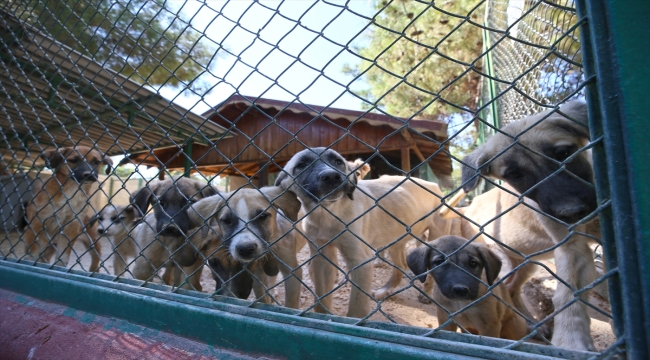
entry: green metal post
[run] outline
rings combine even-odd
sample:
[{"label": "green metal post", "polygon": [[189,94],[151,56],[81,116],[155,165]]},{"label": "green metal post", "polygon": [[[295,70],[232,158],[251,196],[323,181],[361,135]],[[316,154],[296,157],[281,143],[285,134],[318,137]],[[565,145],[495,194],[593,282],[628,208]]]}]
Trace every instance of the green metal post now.
[{"label": "green metal post", "polygon": [[184,152],[185,156],[184,177],[190,177],[190,173],[194,163],[193,162],[192,158],[193,146],[193,141],[188,141],[186,145],[185,144]]}]

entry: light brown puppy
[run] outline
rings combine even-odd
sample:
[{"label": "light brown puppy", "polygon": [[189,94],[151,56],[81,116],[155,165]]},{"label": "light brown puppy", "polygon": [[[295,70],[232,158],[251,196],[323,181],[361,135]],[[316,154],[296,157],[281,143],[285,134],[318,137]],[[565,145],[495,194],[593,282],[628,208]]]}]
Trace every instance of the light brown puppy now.
[{"label": "light brown puppy", "polygon": [[[430,271],[434,278],[433,299],[440,307],[436,312],[439,324],[444,324],[453,315],[453,320],[442,329],[455,332],[458,324],[471,333],[483,336],[499,337],[518,341],[527,334],[525,319],[514,312],[508,305],[513,305],[509,293],[502,283],[491,289],[491,294],[474,304],[473,302],[487,294],[487,286],[492,286],[498,279],[501,262],[497,256],[484,245],[480,243],[468,243],[466,239],[455,236],[445,236],[417,248],[408,255],[407,263],[416,276]],[[425,277],[420,275],[419,280],[424,281]]]},{"label": "light brown puppy", "polygon": [[139,211],[132,206],[117,205],[109,204],[102,209],[96,216],[97,226],[97,231],[100,236],[107,237],[113,248],[113,270],[115,275],[119,276],[123,274],[127,266],[127,259],[131,258],[135,258],[139,250],[134,238],[132,232],[140,218]]},{"label": "light brown puppy", "polygon": [[[319,304],[315,311],[325,312],[331,309],[332,295],[322,297],[333,289],[337,276],[337,270],[331,263],[337,264],[337,249],[346,262],[349,280],[352,285],[347,315],[351,317],[365,317],[376,300],[365,294],[371,294],[378,299],[388,296],[400,282],[406,269],[405,242],[414,237],[420,237],[427,229],[432,233],[437,232],[434,211],[442,195],[437,184],[418,179],[398,176],[384,176],[375,180],[359,180],[347,161],[334,150],[322,148],[311,148],[297,153],[287,164],[276,180],[276,184],[295,192],[302,203],[302,209],[306,215],[301,223],[309,240],[313,258],[309,267]],[[394,268],[390,278],[382,288],[372,292],[373,265],[371,259],[384,249],[389,252]]]},{"label": "light brown puppy", "polygon": [[[75,241],[80,240],[88,246],[93,242],[83,231],[88,223],[88,217],[85,213],[85,208],[91,195],[91,187],[98,179],[98,169],[101,164],[112,165],[112,160],[96,150],[85,146],[77,146],[44,151],[41,157],[53,171],[53,176],[44,182],[41,188],[37,189],[33,200],[27,205],[26,214],[28,224],[25,230],[24,237],[28,254],[41,262],[50,262],[56,255],[56,263],[60,262],[66,267]],[[89,251],[93,259],[90,271],[96,271],[99,260],[98,247],[96,243],[94,250]]]},{"label": "light brown puppy", "polygon": [[[227,270],[233,268],[237,263],[246,264],[253,276],[252,287],[256,297],[267,304],[272,301],[266,294],[266,290],[273,285],[275,276],[279,270],[282,274],[285,287],[285,307],[298,308],[300,304],[300,297],[302,270],[297,259],[297,254],[307,241],[291,224],[297,220],[300,203],[294,193],[275,186],[260,189],[242,188],[229,193],[214,196],[201,200],[192,206],[188,212],[194,226],[209,225],[218,232],[223,241],[224,249],[220,253],[220,266]],[[246,299],[250,290],[250,278],[239,276],[232,281],[230,292]],[[229,282],[228,271],[219,273],[219,269],[213,269],[218,273],[217,288],[221,287],[219,282]]]},{"label": "light brown puppy", "polygon": [[[593,282],[597,274],[588,236],[579,235],[591,232],[585,222],[576,224],[597,209],[597,205],[590,151],[584,148],[589,144],[586,103],[574,101],[561,106],[559,111],[540,113],[509,124],[463,160],[466,165],[463,169],[464,190],[468,191],[475,187],[481,176],[501,179],[509,185],[503,188],[513,193],[497,190],[493,190],[476,198],[473,205],[464,212],[466,216],[480,226],[487,226],[486,233],[518,252],[528,255],[536,254],[536,258],[554,257],[558,275],[570,288],[559,282],[553,301],[556,309],[561,309],[574,300],[574,289],[583,289]],[[555,346],[578,350],[595,350],[590,333],[590,318],[587,312],[588,291],[584,291],[579,294],[583,301],[576,301],[555,316],[555,327],[552,342]],[[525,311],[519,298],[521,286],[528,280],[534,271],[534,265],[528,265],[518,271],[512,279],[508,280],[511,293],[520,311]],[[523,258],[510,251],[504,251],[515,267],[523,262]],[[573,223],[576,234],[570,234],[568,228]],[[525,194],[520,202],[520,194]],[[552,250],[558,244],[562,245]]]}]

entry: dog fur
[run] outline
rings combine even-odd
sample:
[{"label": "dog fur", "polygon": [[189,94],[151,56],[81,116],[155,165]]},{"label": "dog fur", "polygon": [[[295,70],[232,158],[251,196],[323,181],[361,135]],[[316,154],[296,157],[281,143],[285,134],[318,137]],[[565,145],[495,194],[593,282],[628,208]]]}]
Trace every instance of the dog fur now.
[{"label": "dog fur", "polygon": [[[462,312],[453,316],[453,320],[442,329],[455,332],[458,324],[469,332],[483,336],[499,337],[518,341],[527,334],[525,320],[505,304],[511,305],[512,301],[505,285],[499,284],[491,290],[492,294],[472,305],[472,303],[487,293],[486,284],[491,287],[497,279],[501,266],[501,260],[482,243],[469,242],[465,239],[455,236],[445,236],[420,246],[411,252],[407,258],[408,266],[421,281],[425,282],[425,276],[418,276],[430,271],[435,281],[433,292],[433,301],[441,307],[436,312],[440,326],[448,321],[450,313]],[[464,309],[471,304],[470,308]]]},{"label": "dog fur", "polygon": [[217,190],[201,181],[184,178],[153,181],[131,195],[131,204],[138,209],[141,215],[145,214],[151,205],[154,213],[147,214],[135,228],[133,234],[141,251],[135,262],[133,274],[136,279],[149,281],[164,264],[166,269],[162,279],[166,284],[178,286],[182,284],[186,288],[201,291],[200,276],[200,270],[203,262],[198,260],[190,266],[179,268],[169,258],[180,246],[184,244],[191,228],[191,222],[187,211],[191,204],[201,199],[217,194]]},{"label": "dog fur", "polygon": [[107,237],[113,248],[113,271],[116,276],[122,276],[127,267],[127,259],[134,258],[139,251],[138,247],[132,232],[140,218],[138,210],[131,205],[115,205],[109,204],[102,209],[96,216],[98,235]]},{"label": "dog fur", "polygon": [[92,184],[98,181],[98,168],[102,163],[108,165],[108,170],[112,164],[112,160],[97,150],[83,146],[77,147],[67,147],[44,151],[41,156],[53,171],[53,176],[44,182],[41,188],[37,190],[32,202],[27,205],[26,216],[28,223],[24,235],[27,254],[41,262],[49,263],[56,255],[55,264],[59,262],[67,266],[73,245],[78,240],[84,242],[93,258],[90,271],[96,271],[99,263],[99,245],[85,231],[90,219],[84,211],[89,199]]},{"label": "dog fur", "polygon": [[295,230],[292,223],[296,222],[301,205],[295,194],[279,187],[272,186],[259,189],[241,188],[232,192],[207,198],[198,202],[188,211],[193,225],[198,226],[206,222],[214,228],[223,239],[223,251],[219,252],[209,263],[221,294],[232,295],[241,298],[247,298],[252,287],[257,298],[266,303],[271,303],[271,298],[265,293],[272,284],[276,274],[281,271],[285,287],[285,307],[299,308],[302,272],[297,259],[297,252],[305,245],[306,241],[299,231]]},{"label": "dog fur", "polygon": [[[302,210],[306,215],[301,223],[309,242],[313,258],[309,268],[319,303],[314,310],[327,313],[331,307],[332,297],[324,295],[332,289],[337,277],[337,270],[332,264],[337,262],[336,249],[340,252],[345,261],[349,272],[348,276],[352,286],[347,315],[351,317],[364,317],[370,312],[374,299],[366,295],[371,293],[373,265],[370,260],[386,248],[393,262],[399,269],[395,268],[387,283],[373,294],[375,298],[385,298],[399,284],[407,268],[404,246],[408,239],[422,235],[426,230],[437,231],[431,212],[440,204],[441,192],[437,184],[417,179],[398,176],[384,176],[375,180],[358,180],[347,161],[334,150],[322,148],[314,148],[301,151],[292,157],[276,180],[276,184],[296,193],[302,204]],[[410,226],[410,233],[405,228]]]},{"label": "dog fur", "polygon": [[[543,251],[562,242],[560,246],[537,257],[541,258],[554,256],[558,276],[574,289],[583,289],[594,281],[597,275],[592,252],[588,245],[589,237],[583,235],[595,231],[584,222],[574,225],[575,234],[570,235],[567,224],[574,224],[596,210],[597,206],[590,152],[582,149],[589,143],[586,103],[574,101],[561,106],[557,112],[545,112],[522,119],[506,126],[463,160],[467,166],[463,168],[463,184],[466,192],[475,187],[479,179],[477,174],[502,180],[509,184],[503,188],[516,194],[511,195],[501,190],[493,190],[474,199],[474,204],[465,211],[465,215],[480,226],[490,223],[485,232],[515,250],[527,255]],[[590,320],[585,303],[578,301],[555,316],[555,327],[552,345],[575,350],[595,350],[590,333]],[[514,277],[508,279],[509,289],[519,310],[525,311],[520,298],[520,288],[534,273],[534,265],[527,265],[515,273]],[[574,298],[573,291],[559,282],[553,301],[556,309],[562,308]],[[519,203],[519,194],[525,194],[523,202],[494,222],[493,218]],[[520,257],[508,252],[513,267],[523,263]],[[589,300],[587,291],[580,294],[583,301]],[[563,166],[563,171],[555,172]]]}]

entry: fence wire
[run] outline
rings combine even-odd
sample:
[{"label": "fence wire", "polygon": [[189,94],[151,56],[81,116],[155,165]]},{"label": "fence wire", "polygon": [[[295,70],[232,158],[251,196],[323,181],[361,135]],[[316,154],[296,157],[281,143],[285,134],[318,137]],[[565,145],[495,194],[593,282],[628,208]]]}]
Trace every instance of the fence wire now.
[{"label": "fence wire", "polygon": [[[180,3],[133,1],[40,1],[10,1],[0,7],[0,84],[1,258],[66,271],[76,270],[113,275],[113,280],[138,279],[144,287],[154,282],[204,293],[205,298],[233,297],[299,309],[301,317],[312,311],[356,318],[359,326],[381,321],[428,328],[423,336],[447,330],[515,340],[501,347],[523,350],[522,343],[553,345],[607,357],[620,353],[622,341],[613,334],[606,280],[618,272],[603,266],[598,213],[607,202],[596,203],[589,152],[601,139],[589,139],[585,123],[582,61],[578,18],[572,1],[467,1],[436,3],[398,1],[358,2],[230,2]],[[460,208],[461,197],[481,180],[494,188]],[[580,205],[557,205],[567,187],[582,196]],[[313,88],[323,95],[318,107],[305,102]],[[352,98],[357,110],[338,108]],[[344,28],[353,18],[361,26]],[[193,96],[195,105],[179,106]],[[531,159],[526,166],[516,162],[523,157]],[[198,115],[192,107],[208,109]]]}]

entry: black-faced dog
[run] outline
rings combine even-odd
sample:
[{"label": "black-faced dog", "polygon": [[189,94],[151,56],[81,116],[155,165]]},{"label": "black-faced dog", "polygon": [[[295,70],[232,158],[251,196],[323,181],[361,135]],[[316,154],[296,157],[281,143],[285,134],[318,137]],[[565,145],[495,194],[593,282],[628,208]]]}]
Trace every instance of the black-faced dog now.
[{"label": "black-faced dog", "polygon": [[273,285],[272,281],[279,271],[282,272],[285,289],[285,307],[299,308],[302,269],[298,266],[297,253],[307,242],[291,224],[297,220],[300,203],[294,193],[274,186],[259,189],[241,188],[232,192],[203,199],[192,206],[188,213],[192,219],[192,225],[200,226],[206,222],[218,231],[223,240],[223,246],[209,261],[220,294],[245,298],[249,296],[252,287],[257,298],[268,304],[272,300],[266,295],[266,288]]},{"label": "black-faced dog", "polygon": [[302,151],[293,156],[278,177],[275,184],[294,192],[301,201],[306,216],[302,222],[313,256],[309,269],[319,301],[316,311],[325,312],[331,309],[332,295],[322,297],[331,291],[337,278],[337,269],[331,264],[337,261],[336,250],[340,252],[346,263],[352,285],[347,316],[364,317],[370,312],[374,299],[366,295],[371,293],[373,275],[373,265],[371,259],[383,250],[387,250],[395,266],[390,278],[382,288],[372,292],[375,298],[383,298],[389,295],[400,282],[407,268],[405,250],[405,244],[408,239],[421,236],[427,229],[432,233],[438,233],[434,210],[440,205],[441,192],[437,184],[418,179],[399,176],[386,176],[373,180],[357,180],[356,174],[345,159],[334,150],[323,148],[310,148]]},{"label": "black-faced dog", "polygon": [[[33,201],[29,203],[26,209],[26,216],[28,224],[25,230],[24,236],[28,254],[42,262],[49,262],[55,255],[63,265],[67,265],[74,242],[78,239],[92,247],[90,236],[81,232],[88,221],[88,217],[84,212],[90,196],[92,184],[98,181],[98,170],[101,164],[106,164],[108,173],[112,164],[112,160],[97,150],[83,146],[46,150],[41,156],[53,171],[53,176],[45,182],[41,188],[36,191]],[[99,262],[98,246],[94,246],[96,251],[89,251],[94,260],[90,270],[95,271]]]},{"label": "black-faced dog", "polygon": [[181,270],[169,258],[185,241],[192,226],[187,211],[192,204],[203,198],[217,194],[217,190],[200,181],[186,178],[178,178],[152,182],[134,193],[131,198],[132,205],[136,207],[141,214],[145,214],[151,204],[154,212],[145,216],[143,220],[133,231],[134,236],[141,251],[135,262],[133,274],[136,279],[145,280],[150,280],[156,271],[165,264],[166,270],[162,280],[169,285],[173,284],[177,286],[184,282],[186,276],[194,274],[184,286],[198,291],[202,290],[200,283],[200,274],[198,270],[204,263],[198,260],[190,266],[185,267]]},{"label": "black-faced dog", "polygon": [[[554,256],[557,274],[563,281],[558,284],[553,300],[556,309],[564,309],[554,317],[555,327],[552,342],[555,346],[578,350],[595,350],[590,333],[590,318],[587,312],[588,291],[581,291],[579,295],[582,299],[565,308],[566,304],[574,301],[575,289],[584,289],[593,282],[597,275],[592,252],[588,243],[591,239],[579,234],[590,234],[600,238],[598,226],[590,230],[585,222],[573,225],[574,235],[569,234],[568,225],[575,223],[597,209],[597,205],[590,151],[586,147],[590,144],[586,103],[573,101],[560,106],[559,111],[547,111],[508,124],[462,161],[467,165],[462,172],[465,192],[471,190],[477,183],[480,175],[504,180],[508,185],[505,190],[495,189],[476,198],[473,204],[464,212],[479,226],[488,225],[486,232],[515,251],[505,251],[511,259],[513,267],[522,263],[523,259],[517,252],[528,255],[536,254],[535,259]],[[529,264],[517,271],[509,286],[512,297],[516,300],[520,295],[521,286],[535,273],[535,265]],[[525,195],[525,204],[517,205],[520,201],[517,193]],[[526,312],[520,301],[514,300],[519,311]],[[501,213],[514,208],[501,218]],[[554,247],[554,251],[543,251]]]},{"label": "black-faced dog", "polygon": [[505,285],[500,284],[492,289],[492,294],[466,309],[464,308],[487,293],[487,286],[492,286],[497,279],[502,264],[497,256],[481,243],[468,243],[466,239],[455,236],[445,236],[414,249],[407,257],[408,266],[423,283],[426,277],[424,274],[430,270],[435,280],[433,291],[433,300],[445,309],[437,309],[437,317],[440,325],[449,320],[449,314],[463,309],[461,313],[453,316],[453,321],[442,329],[456,332],[457,323],[468,331],[479,335],[518,340],[525,336],[527,332],[525,320],[502,302],[499,298],[511,306],[512,302]]}]

